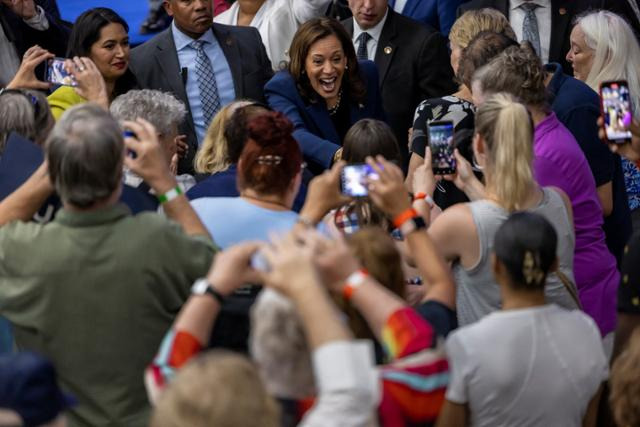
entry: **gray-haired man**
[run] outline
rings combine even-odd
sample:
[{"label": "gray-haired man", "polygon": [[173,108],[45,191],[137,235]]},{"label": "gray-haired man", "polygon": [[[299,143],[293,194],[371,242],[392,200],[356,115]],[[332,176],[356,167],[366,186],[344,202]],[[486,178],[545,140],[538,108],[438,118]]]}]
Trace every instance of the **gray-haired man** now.
[{"label": "gray-haired man", "polygon": [[[184,196],[180,194],[152,125],[145,121],[125,122],[125,127],[137,136],[123,141],[121,127],[107,112],[93,104],[83,104],[67,111],[56,125],[46,144],[46,161],[23,186],[0,203],[0,313],[12,322],[19,347],[38,351],[51,359],[57,369],[61,386],[77,396],[80,404],[70,412],[70,425],[106,426],[111,425],[147,426],[149,409],[143,382],[143,373],[175,315],[188,296],[190,287],[196,278],[204,276],[211,262],[215,246]],[[156,192],[170,221],[154,213],[131,215],[124,206],[117,203],[121,189],[123,163],[143,178]],[[55,188],[64,204],[52,223],[42,225],[26,222]],[[124,156],[125,146],[137,156]]]}]

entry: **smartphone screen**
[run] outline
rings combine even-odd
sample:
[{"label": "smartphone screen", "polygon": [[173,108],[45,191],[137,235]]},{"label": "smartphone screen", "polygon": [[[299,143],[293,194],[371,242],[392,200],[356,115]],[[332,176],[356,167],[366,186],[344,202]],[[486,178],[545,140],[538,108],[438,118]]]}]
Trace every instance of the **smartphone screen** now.
[{"label": "smartphone screen", "polygon": [[439,175],[453,174],[456,170],[456,162],[453,153],[453,144],[454,126],[452,121],[437,121],[428,123],[429,144],[432,156],[432,166],[434,174]]},{"label": "smartphone screen", "polygon": [[77,83],[73,75],[67,72],[64,67],[65,58],[56,58],[58,57],[50,59],[47,63],[46,76],[46,80],[56,85],[77,86]]},{"label": "smartphone screen", "polygon": [[378,177],[377,173],[368,164],[359,164],[355,165],[349,165],[344,167],[341,173],[341,189],[342,193],[350,197],[366,197],[368,193],[367,179],[377,179]]},{"label": "smartphone screen", "polygon": [[632,109],[630,97],[629,87],[626,81],[613,81],[611,82],[604,82],[601,84],[600,91],[602,114],[604,118],[606,137],[610,142],[623,143],[631,139],[631,133],[628,128],[632,120]]}]

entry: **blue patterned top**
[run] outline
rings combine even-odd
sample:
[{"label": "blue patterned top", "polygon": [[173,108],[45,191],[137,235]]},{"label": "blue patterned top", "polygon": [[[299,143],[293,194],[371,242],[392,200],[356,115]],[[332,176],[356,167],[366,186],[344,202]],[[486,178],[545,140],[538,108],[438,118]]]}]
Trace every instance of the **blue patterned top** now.
[{"label": "blue patterned top", "polygon": [[622,164],[624,172],[625,186],[627,191],[629,207],[631,211],[640,208],[640,172],[636,166],[631,162],[624,158],[622,158]]}]

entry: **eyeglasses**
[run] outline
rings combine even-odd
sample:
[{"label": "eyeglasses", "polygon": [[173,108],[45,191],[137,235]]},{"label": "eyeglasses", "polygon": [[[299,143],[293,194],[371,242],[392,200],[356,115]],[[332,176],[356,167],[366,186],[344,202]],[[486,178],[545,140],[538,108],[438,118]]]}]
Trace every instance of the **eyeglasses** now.
[{"label": "eyeglasses", "polygon": [[23,96],[30,102],[34,109],[34,117],[38,116],[40,112],[40,104],[38,98],[34,95],[22,89],[12,89],[4,88],[0,90],[0,97],[4,94],[9,94],[13,93],[15,94],[19,94]]}]

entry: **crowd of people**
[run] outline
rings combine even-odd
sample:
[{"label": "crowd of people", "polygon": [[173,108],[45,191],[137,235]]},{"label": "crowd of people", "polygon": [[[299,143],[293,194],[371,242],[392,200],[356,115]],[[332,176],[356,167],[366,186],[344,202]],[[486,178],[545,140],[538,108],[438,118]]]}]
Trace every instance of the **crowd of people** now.
[{"label": "crowd of people", "polygon": [[[236,0],[153,0],[141,31],[158,34],[140,46],[130,47],[128,22],[107,6],[88,9],[71,24],[62,20],[54,0],[2,0],[0,10],[0,426],[432,426],[640,426],[640,56],[640,3],[636,1],[486,0]],[[624,88],[627,116],[617,124],[624,140],[608,140],[599,91],[611,82]]]}]

